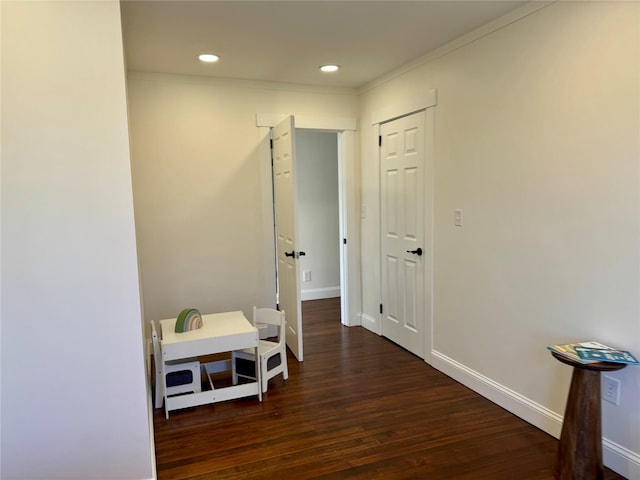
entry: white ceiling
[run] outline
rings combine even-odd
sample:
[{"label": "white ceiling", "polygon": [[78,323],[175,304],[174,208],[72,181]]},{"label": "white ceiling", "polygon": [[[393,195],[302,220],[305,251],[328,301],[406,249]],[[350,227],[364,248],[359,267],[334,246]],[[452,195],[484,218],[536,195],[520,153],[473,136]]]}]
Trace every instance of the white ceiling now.
[{"label": "white ceiling", "polygon": [[[359,87],[412,60],[526,3],[522,1],[491,0],[453,1],[367,1],[242,1],[153,1],[125,0],[121,4],[127,69],[132,71],[157,72],[272,81],[302,84],[347,87]],[[203,52],[215,53],[222,58],[215,64],[202,64],[196,56]],[[324,63],[338,63],[342,68],[337,74],[322,74],[317,68]]]}]

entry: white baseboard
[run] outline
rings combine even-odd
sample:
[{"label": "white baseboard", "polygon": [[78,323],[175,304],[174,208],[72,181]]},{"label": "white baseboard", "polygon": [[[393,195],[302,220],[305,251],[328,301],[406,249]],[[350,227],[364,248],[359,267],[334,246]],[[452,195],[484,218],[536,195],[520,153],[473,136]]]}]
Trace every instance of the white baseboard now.
[{"label": "white baseboard", "polygon": [[640,455],[625,448],[603,437],[603,461],[604,465],[626,478],[630,480],[640,480]]},{"label": "white baseboard", "polygon": [[330,287],[310,289],[301,289],[301,301],[322,299],[340,297],[341,295],[341,289],[339,285],[335,287]]},{"label": "white baseboard", "polygon": [[[431,353],[431,365],[442,372],[505,409],[556,438],[559,438],[562,424],[562,416],[502,385],[433,349]],[[631,480],[640,480],[640,455],[624,448],[603,437],[603,463],[609,468]]]}]

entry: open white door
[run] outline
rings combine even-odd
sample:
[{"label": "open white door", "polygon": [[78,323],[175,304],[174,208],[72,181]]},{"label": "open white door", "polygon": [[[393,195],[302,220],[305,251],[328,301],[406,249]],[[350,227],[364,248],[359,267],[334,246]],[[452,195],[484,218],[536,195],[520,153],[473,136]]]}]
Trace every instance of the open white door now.
[{"label": "open white door", "polygon": [[279,303],[280,309],[285,311],[287,325],[286,334],[286,343],[298,361],[303,361],[303,344],[301,303],[299,295],[300,289],[300,280],[298,275],[297,260],[304,252],[297,251],[296,240],[296,220],[295,203],[296,195],[295,172],[295,143],[294,116],[289,116],[272,129],[273,153],[274,200],[275,208],[276,239]]}]

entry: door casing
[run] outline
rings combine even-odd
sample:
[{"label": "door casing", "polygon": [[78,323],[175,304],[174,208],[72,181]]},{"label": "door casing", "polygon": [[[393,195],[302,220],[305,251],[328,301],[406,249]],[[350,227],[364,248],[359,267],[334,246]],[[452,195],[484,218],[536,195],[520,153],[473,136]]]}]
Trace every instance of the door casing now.
[{"label": "door casing", "polygon": [[[424,278],[424,314],[425,318],[424,333],[425,337],[424,358],[425,362],[432,364],[433,338],[433,260],[434,238],[433,216],[434,200],[433,196],[434,188],[434,144],[435,110],[437,103],[437,89],[429,89],[415,96],[407,97],[396,103],[374,111],[371,116],[371,130],[372,138],[375,142],[375,151],[378,152],[378,134],[380,124],[386,122],[424,110],[425,114],[425,154],[424,177],[424,240],[425,246],[423,256],[425,273]],[[378,313],[377,315],[366,315],[370,319],[374,319],[374,322],[363,322],[363,326],[380,335],[382,334],[382,314]],[[378,282],[379,296],[382,299],[381,282]],[[378,224],[378,234],[382,236],[382,225]],[[380,166],[378,166],[378,176],[380,173]],[[382,192],[378,192],[379,197]]]},{"label": "door casing", "polygon": [[[359,212],[356,171],[355,143],[356,139],[356,119],[340,117],[320,117],[298,116],[293,112],[296,128],[338,132],[338,147],[340,210],[340,229],[342,237],[348,240],[341,247],[341,322],[346,326],[360,326],[360,310],[359,241]],[[265,247],[274,253],[274,257],[264,259],[266,271],[273,271],[275,263],[275,246],[273,236],[273,194],[271,186],[271,155],[269,141],[271,128],[276,125],[290,114],[271,114],[257,113],[256,122],[259,132],[259,149],[263,213],[263,226],[265,233]]]}]

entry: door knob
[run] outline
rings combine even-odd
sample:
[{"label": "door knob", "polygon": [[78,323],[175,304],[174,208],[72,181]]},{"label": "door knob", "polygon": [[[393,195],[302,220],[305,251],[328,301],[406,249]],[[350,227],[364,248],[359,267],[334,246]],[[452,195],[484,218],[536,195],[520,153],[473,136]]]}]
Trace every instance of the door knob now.
[{"label": "door knob", "polygon": [[290,251],[292,252],[284,252],[284,255],[287,257],[294,257],[295,255],[295,251]]},{"label": "door knob", "polygon": [[298,252],[299,256],[304,256],[307,254],[303,251],[300,251]]},{"label": "door knob", "polygon": [[414,250],[407,250],[407,253],[410,253],[415,254],[419,256],[421,256],[423,252],[421,248],[420,247]]}]

